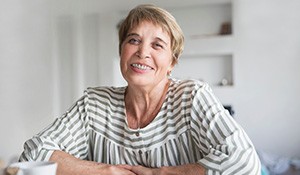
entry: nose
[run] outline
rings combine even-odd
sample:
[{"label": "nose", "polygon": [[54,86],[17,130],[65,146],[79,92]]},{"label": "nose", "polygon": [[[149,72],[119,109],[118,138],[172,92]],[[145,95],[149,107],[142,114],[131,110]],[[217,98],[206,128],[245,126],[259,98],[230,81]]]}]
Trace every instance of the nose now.
[{"label": "nose", "polygon": [[138,48],[137,55],[138,57],[142,59],[146,58],[150,58],[150,47],[145,44],[141,43]]}]

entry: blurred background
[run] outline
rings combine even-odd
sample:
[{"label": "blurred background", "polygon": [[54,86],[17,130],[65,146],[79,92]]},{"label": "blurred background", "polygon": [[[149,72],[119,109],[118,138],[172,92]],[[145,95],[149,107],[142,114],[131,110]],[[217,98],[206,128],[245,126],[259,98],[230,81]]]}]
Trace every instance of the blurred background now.
[{"label": "blurred background", "polygon": [[117,24],[123,19],[130,9],[141,3],[152,3],[167,9],[174,15],[185,33],[186,43],[184,52],[173,73],[173,77],[201,79],[210,83],[215,93],[220,99],[224,105],[230,105],[234,111],[234,117],[244,128],[258,150],[286,157],[300,157],[300,75],[300,0],[162,0],[101,0],[0,0],[0,159],[8,162],[20,154],[25,140],[31,137],[49,124],[57,117],[62,115],[83,93],[85,88],[91,86],[122,86],[126,84],[123,80],[119,70]]}]

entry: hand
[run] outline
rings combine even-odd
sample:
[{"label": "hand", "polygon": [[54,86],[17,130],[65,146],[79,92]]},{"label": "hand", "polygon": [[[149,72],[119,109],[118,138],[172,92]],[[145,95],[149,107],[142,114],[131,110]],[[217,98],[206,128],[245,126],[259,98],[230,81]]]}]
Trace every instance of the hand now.
[{"label": "hand", "polygon": [[107,165],[101,165],[101,175],[137,175],[133,172],[132,171],[132,166],[126,165],[111,165],[105,164]]},{"label": "hand", "polygon": [[149,168],[142,166],[139,165],[135,166],[131,166],[127,165],[122,168],[124,168],[129,170],[133,172],[137,175],[171,175],[169,174],[176,175],[183,175],[181,174],[190,175],[203,175],[205,174],[205,170],[201,165],[197,164],[185,164],[187,165],[172,166],[168,166],[157,168]]},{"label": "hand", "polygon": [[139,165],[135,166],[131,166],[131,169],[129,169],[137,175],[159,175],[159,169],[155,168],[149,168],[142,166]]},{"label": "hand", "polygon": [[104,164],[91,161],[82,160],[75,157],[62,151],[54,151],[51,156],[50,161],[58,162],[57,175],[100,175],[98,174],[105,175],[136,175],[135,173],[131,171],[132,166],[126,165],[116,165]]}]

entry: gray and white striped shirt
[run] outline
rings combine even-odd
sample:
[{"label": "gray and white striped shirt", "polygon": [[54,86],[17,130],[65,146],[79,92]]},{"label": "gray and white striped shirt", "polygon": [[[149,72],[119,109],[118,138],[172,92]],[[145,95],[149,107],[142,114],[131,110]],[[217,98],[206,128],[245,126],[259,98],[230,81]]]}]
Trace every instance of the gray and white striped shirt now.
[{"label": "gray and white striped shirt", "polygon": [[260,174],[260,163],[254,147],[244,131],[223,107],[219,101],[213,94],[209,86],[205,83],[194,80],[190,80],[180,81],[172,79],[165,99],[161,109],[153,121],[145,127],[140,129],[132,129],[128,127],[126,117],[125,110],[124,95],[126,87],[108,87],[88,88],[85,92],[84,96],[77,101],[62,117],[58,118],[49,126],[24,144],[24,151],[19,159],[22,161],[29,161],[48,160],[54,150],[62,150],[80,159],[88,160],[110,164],[119,164],[142,165],[148,167],[173,166],[191,163],[201,163],[207,170],[207,174]]}]

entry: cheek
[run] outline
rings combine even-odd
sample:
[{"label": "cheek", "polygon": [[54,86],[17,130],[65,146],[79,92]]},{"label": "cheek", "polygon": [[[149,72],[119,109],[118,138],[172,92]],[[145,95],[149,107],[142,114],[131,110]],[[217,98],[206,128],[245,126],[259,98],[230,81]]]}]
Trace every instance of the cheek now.
[{"label": "cheek", "polygon": [[120,62],[123,63],[124,63],[124,62],[127,58],[128,56],[126,55],[128,55],[126,51],[126,50],[123,49],[120,54]]},{"label": "cheek", "polygon": [[125,59],[129,57],[134,53],[133,48],[125,44],[124,46],[123,44],[120,55],[121,59],[124,59],[125,57]]},{"label": "cheek", "polygon": [[122,55],[121,53],[120,58],[120,68],[123,69],[124,69],[124,68],[126,65],[126,58],[123,53]]},{"label": "cheek", "polygon": [[171,66],[173,61],[172,57],[170,53],[165,53],[159,57],[164,58],[166,58],[162,60],[162,64],[166,67],[170,67]]},{"label": "cheek", "polygon": [[124,54],[124,44],[122,44],[120,48],[120,56],[122,59],[122,55]]},{"label": "cheek", "polygon": [[131,57],[131,55],[128,49],[129,48],[123,47],[122,48],[120,55],[120,67],[122,71],[126,69],[127,69],[127,63],[128,61]]}]

